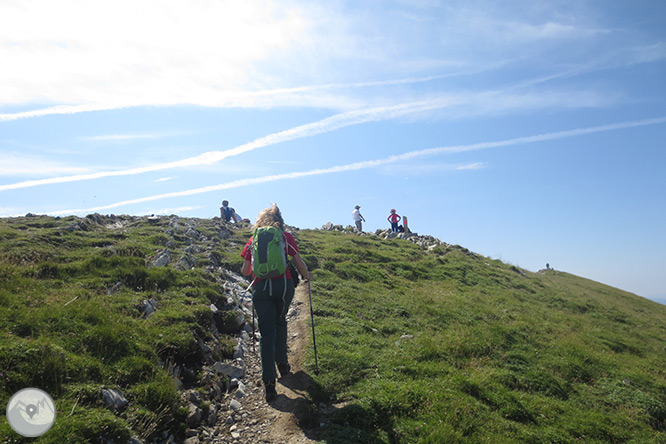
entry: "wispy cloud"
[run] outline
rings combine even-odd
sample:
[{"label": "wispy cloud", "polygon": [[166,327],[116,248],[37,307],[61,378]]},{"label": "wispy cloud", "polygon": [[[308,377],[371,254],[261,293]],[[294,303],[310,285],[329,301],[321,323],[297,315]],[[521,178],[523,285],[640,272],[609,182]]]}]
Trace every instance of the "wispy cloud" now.
[{"label": "wispy cloud", "polygon": [[418,116],[424,113],[455,107],[461,107],[456,116],[490,113],[515,109],[531,109],[541,107],[558,106],[563,107],[602,106],[608,103],[611,97],[580,93],[576,95],[539,93],[538,95],[524,94],[515,95],[507,94],[502,91],[491,91],[475,94],[441,95],[404,103],[360,109],[337,114],[317,121],[265,136],[231,149],[206,152],[199,155],[179,160],[126,169],[65,176],[19,182],[0,186],[0,191],[25,188],[45,185],[139,174],[177,168],[184,168],[213,164],[227,158],[261,148],[284,142],[326,133],[350,126],[371,122],[384,121],[409,116]]},{"label": "wispy cloud", "polygon": [[87,112],[108,110],[126,107],[120,104],[116,105],[106,104],[108,105],[86,105],[56,106],[35,110],[13,113],[0,114],[0,121],[8,121],[36,117],[41,117],[50,115],[73,114]]},{"label": "wispy cloud", "polygon": [[[395,96],[395,86],[416,85],[498,69],[507,60],[540,66],[576,66],[584,63],[569,50],[572,39],[585,45],[589,36],[609,34],[608,30],[597,27],[588,14],[572,15],[560,5],[549,7],[501,7],[485,2],[456,7],[438,5],[421,8],[414,6],[376,8],[365,5],[348,6],[334,2],[324,5],[274,1],[249,0],[242,2],[202,2],[145,0],[139,3],[131,0],[98,3],[75,0],[18,2],[13,0],[0,4],[0,60],[6,61],[0,71],[0,85],[4,85],[0,106],[22,106],[38,103],[59,105],[36,110],[0,114],[0,121],[141,106],[164,106],[184,104],[211,107],[311,106],[342,110],[383,103]],[[565,49],[556,60],[540,64],[550,53],[525,49],[546,43]],[[663,43],[642,50],[645,61],[655,60],[663,50]],[[382,78],[388,71],[398,79],[354,81],[349,78]],[[354,70],[344,68],[352,63]]]},{"label": "wispy cloud", "polygon": [[[132,0],[117,0],[113,2],[89,2],[78,0],[62,0],[56,4],[48,0],[24,2],[11,0],[0,3],[0,59],[4,61],[0,77],[5,103],[97,104],[104,107],[190,103],[206,103],[206,96],[218,89],[245,84],[256,62],[279,56],[293,45],[298,44],[307,30],[307,22],[298,7],[257,0],[238,2],[194,2],[183,0],[144,0],[138,3]],[[50,108],[55,113],[64,108]]]},{"label": "wispy cloud", "polygon": [[[372,81],[366,81],[342,83],[331,83],[285,88],[278,88],[253,91],[249,90],[239,91],[212,91],[208,99],[204,102],[195,104],[213,107],[260,107],[301,104],[306,106],[309,102],[303,100],[303,94],[332,90],[343,90],[416,84],[430,82],[450,77],[473,74],[491,69],[493,67],[485,66],[477,69],[437,75]],[[116,104],[98,105],[87,105],[57,106],[22,112],[0,114],[0,121],[9,121],[35,117],[63,114],[74,114],[95,111],[101,111],[145,105],[151,103],[131,102],[124,103],[120,102]],[[90,137],[85,139],[92,140],[121,140],[125,138],[149,138],[150,135],[114,135]],[[317,106],[327,105],[326,101],[320,102]]]},{"label": "wispy cloud", "polygon": [[461,170],[459,171],[466,170],[476,170],[485,168],[485,164],[482,162],[477,162],[473,163],[464,165],[458,165],[454,168],[457,170]]},{"label": "wispy cloud", "polygon": [[81,173],[88,170],[87,168],[64,165],[60,162],[38,156],[27,155],[9,152],[2,153],[2,161],[0,164],[0,176],[46,176],[56,174],[66,174]]},{"label": "wispy cloud", "polygon": [[[486,149],[512,146],[566,138],[634,127],[666,123],[666,117],[624,122],[605,125],[554,132],[490,142],[484,142],[473,144],[438,147],[413,151],[380,159],[356,162],[349,164],[298,172],[293,172],[239,180],[221,184],[127,200],[106,205],[83,209],[73,209],[51,212],[55,215],[66,214],[80,214],[106,210],[120,207],[163,199],[180,197],[277,181],[294,179],[305,177],[346,172],[377,167],[418,158],[446,154],[451,154]],[[483,166],[479,163],[469,164],[467,169],[477,169]]]},{"label": "wispy cloud", "polygon": [[443,107],[456,103],[453,99],[445,97],[434,101],[419,101],[410,103],[353,111],[342,113],[311,123],[303,125],[256,139],[253,141],[228,150],[207,152],[196,156],[176,161],[156,164],[142,167],[113,171],[104,171],[93,173],[26,181],[5,185],[0,185],[0,191],[38,186],[43,185],[97,179],[107,177],[131,175],[177,168],[183,168],[201,165],[209,165],[227,158],[260,148],[291,140],[318,135],[345,127],[369,122],[385,120]]},{"label": "wispy cloud", "polygon": [[414,163],[394,162],[387,166],[386,167],[386,171],[392,175],[398,174],[405,175],[421,175],[459,171],[464,171],[477,170],[485,168],[485,164],[482,162],[477,162],[462,164],[448,163],[432,162]]},{"label": "wispy cloud", "polygon": [[166,215],[177,214],[181,214],[203,208],[202,206],[183,206],[181,207],[177,207],[163,208],[155,210],[147,210],[138,213],[149,214]]},{"label": "wispy cloud", "polygon": [[122,142],[135,140],[158,139],[171,136],[177,133],[135,133],[133,134],[110,134],[95,136],[89,136],[83,137],[80,139],[87,141],[114,142]]}]

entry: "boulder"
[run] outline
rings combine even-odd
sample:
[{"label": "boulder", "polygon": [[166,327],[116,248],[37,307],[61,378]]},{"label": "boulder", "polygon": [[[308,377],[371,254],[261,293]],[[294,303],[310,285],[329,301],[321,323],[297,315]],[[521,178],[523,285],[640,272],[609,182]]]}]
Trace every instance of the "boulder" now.
[{"label": "boulder", "polygon": [[189,411],[187,419],[187,423],[190,428],[195,428],[201,423],[202,417],[202,411],[199,407],[194,404],[190,403],[188,407]]},{"label": "boulder", "polygon": [[127,399],[125,398],[119,390],[113,389],[101,389],[101,394],[103,401],[108,408],[115,411],[120,410],[125,407],[128,403]]},{"label": "boulder", "polygon": [[243,368],[239,367],[229,364],[217,361],[213,366],[213,369],[219,373],[227,376],[232,379],[234,378],[238,379],[242,379],[245,375],[245,371]]},{"label": "boulder", "polygon": [[152,298],[147,300],[143,300],[142,304],[141,311],[143,314],[144,318],[147,318],[157,310],[157,302],[153,299]]},{"label": "boulder", "polygon": [[233,411],[237,411],[241,409],[242,407],[241,403],[235,399],[232,399],[230,403],[230,409]]},{"label": "boulder", "polygon": [[168,250],[160,250],[162,251],[158,252],[157,257],[153,261],[151,265],[155,267],[160,267],[165,266],[169,264],[172,258],[172,253]]}]

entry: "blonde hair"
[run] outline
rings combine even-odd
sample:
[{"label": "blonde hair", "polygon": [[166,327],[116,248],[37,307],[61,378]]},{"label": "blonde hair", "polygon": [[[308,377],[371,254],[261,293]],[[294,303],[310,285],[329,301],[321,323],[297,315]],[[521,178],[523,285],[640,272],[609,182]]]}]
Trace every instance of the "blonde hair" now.
[{"label": "blonde hair", "polygon": [[284,230],[284,222],[280,210],[275,203],[272,206],[261,211],[257,217],[256,221],[254,225],[254,229],[262,227],[267,227],[271,226]]}]

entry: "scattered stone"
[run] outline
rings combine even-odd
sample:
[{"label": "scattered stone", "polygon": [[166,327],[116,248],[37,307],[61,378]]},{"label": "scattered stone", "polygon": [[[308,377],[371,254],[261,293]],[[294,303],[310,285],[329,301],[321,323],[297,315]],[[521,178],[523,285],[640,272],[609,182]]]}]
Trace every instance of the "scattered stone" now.
[{"label": "scattered stone", "polygon": [[190,403],[197,405],[200,405],[203,400],[202,397],[201,393],[200,393],[196,390],[190,390],[189,392],[189,396],[188,398]]},{"label": "scattered stone", "polygon": [[236,389],[235,396],[238,398],[242,398],[246,396],[246,388],[244,384],[240,381],[238,381],[238,388]]},{"label": "scattered stone", "polygon": [[243,341],[239,341],[239,344],[234,347],[233,352],[233,358],[236,359],[242,359],[244,356],[246,352],[246,348],[242,342]]},{"label": "scattered stone", "polygon": [[185,232],[185,234],[188,238],[188,242],[199,241],[203,240],[203,236],[199,231],[189,226]]},{"label": "scattered stone", "polygon": [[143,300],[142,304],[141,311],[143,314],[144,318],[147,318],[157,310],[157,302],[153,299],[152,298],[147,300]]},{"label": "scattered stone", "polygon": [[218,252],[211,252],[208,258],[211,264],[215,267],[221,267],[222,263],[222,259]]},{"label": "scattered stone", "polygon": [[194,258],[189,258],[185,256],[181,256],[179,260],[176,265],[176,268],[183,271],[192,269],[196,263],[192,263],[190,260]]},{"label": "scattered stone", "polygon": [[161,267],[165,266],[169,264],[172,258],[172,253],[168,250],[161,250],[157,255],[156,259],[152,262],[152,266],[157,267]]},{"label": "scattered stone", "polygon": [[211,405],[208,412],[206,419],[206,424],[211,427],[215,425],[217,421],[217,406],[213,405]]},{"label": "scattered stone", "polygon": [[191,244],[193,245],[190,245],[184,249],[185,253],[189,256],[200,253],[201,250],[200,249],[197,245]]},{"label": "scattered stone", "polygon": [[115,389],[101,389],[101,393],[103,401],[106,405],[110,409],[115,411],[120,410],[125,407],[128,403],[127,399],[123,396],[121,392]]},{"label": "scattered stone", "polygon": [[227,376],[230,378],[242,379],[245,375],[245,369],[230,364],[224,363],[218,361],[213,365],[213,369],[219,373]]},{"label": "scattered stone", "polygon": [[235,399],[231,400],[231,401],[229,406],[232,411],[239,411],[242,407],[241,403]]},{"label": "scattered stone", "polygon": [[187,422],[188,426],[192,428],[196,428],[201,422],[202,416],[202,411],[199,407],[194,404],[190,403],[188,407],[189,409],[189,413],[187,418]]},{"label": "scattered stone", "polygon": [[111,295],[115,293],[121,289],[124,285],[122,281],[118,281],[111,287],[107,290],[107,295]]},{"label": "scattered stone", "polygon": [[400,338],[395,344],[398,346],[400,346],[402,345],[402,341],[410,341],[414,339],[414,336],[410,334],[402,334]]}]

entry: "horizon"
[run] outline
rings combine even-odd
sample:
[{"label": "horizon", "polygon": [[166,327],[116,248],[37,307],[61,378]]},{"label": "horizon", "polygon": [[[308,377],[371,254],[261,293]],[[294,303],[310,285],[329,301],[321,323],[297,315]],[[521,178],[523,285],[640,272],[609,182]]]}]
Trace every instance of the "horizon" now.
[{"label": "horizon", "polygon": [[326,223],[352,225],[351,212],[357,203],[366,219],[365,231],[387,228],[390,208],[409,218],[410,229],[532,271],[550,266],[666,304],[666,234],[663,229],[666,155],[666,3],[647,0],[626,4],[609,1],[553,2],[544,5],[521,0],[504,6],[485,0],[466,3],[419,1],[309,3],[298,1],[225,3],[147,0],[139,4],[125,0],[104,4],[67,0],[60,2],[11,0],[0,4],[0,56],[5,62],[0,79],[0,217],[45,214],[54,216],[123,213],[130,215],[177,214],[183,217],[215,217],[224,198],[244,217],[254,220],[259,211],[276,201],[288,225],[317,229]]},{"label": "horizon", "polygon": [[[109,214],[92,213],[79,218],[84,218],[88,216],[98,214],[103,217],[135,217],[139,218],[162,217],[168,218],[175,217],[186,219],[202,219],[211,220],[216,218],[221,219],[220,215],[209,217],[189,217],[176,214],[153,214],[147,215]],[[666,295],[657,295],[650,297],[636,295],[661,304],[666,306]],[[324,230],[324,226],[330,222],[323,223],[321,227],[300,227],[285,222],[286,225],[297,230]],[[51,216],[43,214],[37,214],[29,213],[23,216],[14,216],[10,218],[22,218],[46,216],[47,217],[80,217],[75,215],[63,216]],[[369,231],[364,228],[363,232],[367,235],[377,235],[386,231],[390,231],[390,227],[379,228]],[[355,229],[354,224],[332,224],[335,226],[340,226],[344,229]],[[442,240],[427,233],[421,233],[411,232],[416,236],[431,236],[443,242]],[[562,272],[575,275],[564,270],[557,270],[547,263],[551,271]],[[251,227],[251,225],[242,225],[231,222],[227,222],[228,224],[241,227]],[[538,270],[525,270],[534,273],[546,270],[546,267]],[[590,279],[584,276],[577,276],[584,279]],[[458,246],[465,248],[463,244]],[[0,217],[2,219],[11,217]],[[473,253],[480,254],[474,250]],[[600,282],[599,283],[606,285],[606,283]],[[401,220],[400,225],[404,224]],[[509,262],[510,265],[514,265]]]}]

